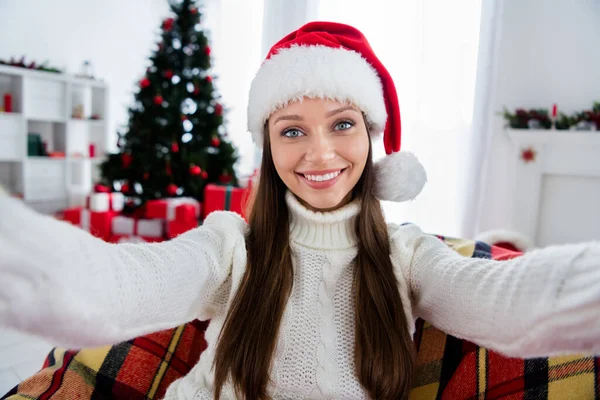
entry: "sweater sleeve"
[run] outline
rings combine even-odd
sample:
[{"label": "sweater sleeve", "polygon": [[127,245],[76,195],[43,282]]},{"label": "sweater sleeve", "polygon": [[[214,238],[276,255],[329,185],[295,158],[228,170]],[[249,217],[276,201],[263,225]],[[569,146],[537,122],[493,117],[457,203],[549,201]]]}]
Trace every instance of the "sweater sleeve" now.
[{"label": "sweater sleeve", "polygon": [[39,214],[26,207],[23,203],[0,193],[0,324],[44,337],[57,345],[72,348],[118,343],[148,333],[174,327],[197,318],[210,319],[212,298],[229,277],[233,261],[245,263],[244,221],[236,214],[225,212],[212,213],[203,225],[168,242],[148,244],[109,244],[78,228],[49,216]]},{"label": "sweater sleeve", "polygon": [[428,321],[443,331],[512,357],[529,358],[571,353],[600,354],[600,243],[596,242],[547,247],[508,261],[468,258],[458,254],[437,238],[423,234],[418,227],[407,225],[397,229],[392,238],[393,263],[402,269],[409,282],[415,315]]}]

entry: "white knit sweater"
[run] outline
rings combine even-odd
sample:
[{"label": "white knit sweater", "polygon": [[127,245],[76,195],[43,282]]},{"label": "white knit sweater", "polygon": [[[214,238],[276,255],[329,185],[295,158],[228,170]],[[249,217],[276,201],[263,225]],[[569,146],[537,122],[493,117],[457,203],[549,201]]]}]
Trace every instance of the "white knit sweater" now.
[{"label": "white knit sweater", "polygon": [[[202,226],[166,243],[110,245],[66,223],[34,213],[16,201],[0,194],[0,323],[42,336],[68,348],[116,343],[159,330],[177,326],[195,318],[212,320],[206,333],[208,347],[192,371],[169,388],[166,399],[211,399],[213,377],[211,369],[218,334],[246,266],[245,223],[238,215],[223,211],[211,214]],[[528,357],[570,352],[600,353],[600,244],[592,243],[542,249],[510,261],[499,262],[461,257],[436,238],[425,235],[415,226],[389,226],[391,257],[411,332],[417,315],[455,336],[465,338],[510,356]],[[294,274],[294,286],[283,319],[271,373],[270,393],[277,399],[332,398],[355,399],[367,397],[353,373],[354,325],[352,281],[352,261],[356,254],[356,238],[352,227],[360,205],[354,202],[330,214],[309,212],[288,192],[287,201],[291,215],[291,240]],[[224,398],[233,398],[230,385],[225,387]]]}]

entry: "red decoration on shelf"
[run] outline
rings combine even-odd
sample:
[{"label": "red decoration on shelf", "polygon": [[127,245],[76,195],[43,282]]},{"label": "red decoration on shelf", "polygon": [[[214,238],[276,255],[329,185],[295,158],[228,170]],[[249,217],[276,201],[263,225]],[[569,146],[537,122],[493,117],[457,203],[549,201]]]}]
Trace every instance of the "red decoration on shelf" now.
[{"label": "red decoration on shelf", "polygon": [[94,187],[94,192],[97,193],[109,193],[111,192],[110,188],[104,185],[100,184],[96,184]]},{"label": "red decoration on shelf", "polygon": [[174,142],[171,147],[172,152],[176,153],[179,152],[179,147],[178,143]]},{"label": "red decoration on shelf", "polygon": [[169,184],[167,187],[167,193],[172,196],[175,196],[177,193],[178,187],[174,184]]},{"label": "red decoration on shelf", "polygon": [[171,70],[166,70],[164,74],[165,78],[166,78],[170,80],[174,75],[173,71]]},{"label": "red decoration on shelf", "polygon": [[89,156],[90,158],[94,158],[95,156],[95,144],[91,143],[90,145],[89,143]]},{"label": "red decoration on shelf", "polygon": [[223,106],[220,104],[216,104],[215,107],[215,115],[220,116],[223,114]]},{"label": "red decoration on shelf", "polygon": [[525,163],[534,162],[536,159],[537,154],[535,150],[534,149],[530,147],[531,148],[524,149],[521,154],[521,158]]},{"label": "red decoration on shelf", "polygon": [[212,79],[213,80],[211,76],[208,76],[205,78],[208,83],[212,83]]},{"label": "red decoration on shelf", "polygon": [[196,176],[200,175],[202,171],[200,167],[196,165],[191,165],[189,170],[191,175]]},{"label": "red decoration on shelf", "polygon": [[123,168],[128,168],[130,165],[132,161],[132,155],[130,154],[125,153],[121,155],[122,163]]},{"label": "red decoration on shelf", "polygon": [[121,192],[124,193],[128,193],[130,189],[128,184],[126,183],[124,183],[121,188]]},{"label": "red decoration on shelf", "polygon": [[143,78],[140,82],[140,86],[143,90],[144,89],[149,87],[151,83],[149,79],[147,78]]},{"label": "red decoration on shelf", "polygon": [[202,171],[201,174],[201,178],[203,179],[207,179],[208,177],[208,173],[206,171]]},{"label": "red decoration on shelf", "polygon": [[557,104],[553,104],[552,111],[552,117],[555,118],[557,117]]},{"label": "red decoration on shelf", "polygon": [[213,136],[211,140],[211,145],[214,147],[218,147],[220,144],[220,140],[217,136]]},{"label": "red decoration on shelf", "polygon": [[204,52],[207,56],[211,54],[211,48],[208,46],[207,45],[204,49]]},{"label": "red decoration on shelf", "polygon": [[172,30],[174,22],[174,18],[168,18],[164,20],[163,25],[163,29],[168,32]]},{"label": "red decoration on shelf", "polygon": [[154,102],[156,105],[160,105],[162,104],[164,100],[162,96],[160,95],[156,95],[154,98]]},{"label": "red decoration on shelf", "polygon": [[4,106],[4,111],[8,113],[13,112],[12,94],[10,93],[5,93],[4,96],[4,103],[3,108]]}]

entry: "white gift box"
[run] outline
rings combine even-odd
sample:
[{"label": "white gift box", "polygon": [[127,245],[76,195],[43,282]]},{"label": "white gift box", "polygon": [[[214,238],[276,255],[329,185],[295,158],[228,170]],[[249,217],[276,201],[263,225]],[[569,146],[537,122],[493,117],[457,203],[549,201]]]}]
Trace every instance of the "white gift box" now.
[{"label": "white gift box", "polygon": [[113,235],[141,236],[142,237],[159,238],[164,236],[164,221],[156,219],[137,219],[121,216],[115,216],[112,221],[112,231]]},{"label": "white gift box", "polygon": [[89,206],[90,210],[97,212],[104,212],[111,211],[120,212],[123,210],[125,203],[125,197],[123,193],[117,192],[110,193],[94,193],[90,195]]}]

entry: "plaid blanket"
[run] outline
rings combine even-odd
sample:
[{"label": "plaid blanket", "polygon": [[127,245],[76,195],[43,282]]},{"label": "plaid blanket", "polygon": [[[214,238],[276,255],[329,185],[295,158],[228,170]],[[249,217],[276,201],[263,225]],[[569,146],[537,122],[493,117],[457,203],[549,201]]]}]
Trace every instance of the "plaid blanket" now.
[{"label": "plaid blanket", "polygon": [[[418,320],[414,338],[417,349],[417,358],[416,381],[409,399],[512,399],[516,400],[567,399],[573,400],[584,399],[600,399],[600,358],[587,357],[580,355],[522,360],[504,357],[499,354],[446,334],[422,320]],[[439,237],[452,248],[464,256],[469,257],[508,260],[521,254],[497,247],[491,247],[484,243],[443,237]]]},{"label": "plaid blanket", "polygon": [[[564,399],[600,399],[600,358],[577,356],[532,359],[528,360],[510,359],[444,333],[419,319],[414,339],[418,350],[416,380],[409,399],[517,399],[521,400]],[[2,398],[9,400],[87,399],[92,400],[105,399],[141,400],[162,398],[167,388],[172,382],[188,373],[197,362],[206,345],[203,334],[209,322],[194,321],[174,329],[162,331],[110,347],[72,351],[57,348],[52,350],[40,371],[17,386]],[[505,260],[520,254],[482,243],[439,236],[447,245],[464,256]]]}]

